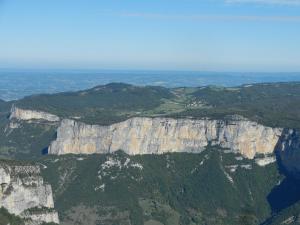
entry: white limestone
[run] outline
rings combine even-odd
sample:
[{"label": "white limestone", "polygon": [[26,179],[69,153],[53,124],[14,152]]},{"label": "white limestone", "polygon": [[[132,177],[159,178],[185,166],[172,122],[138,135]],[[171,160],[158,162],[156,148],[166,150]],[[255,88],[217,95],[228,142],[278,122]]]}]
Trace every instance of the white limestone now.
[{"label": "white limestone", "polygon": [[262,154],[268,154],[273,152],[282,132],[283,129],[267,127],[248,120],[239,118],[230,120],[229,121],[204,119],[200,120],[164,118],[150,118],[136,117],[109,126],[89,125],[72,120],[66,119],[62,121],[57,131],[57,139],[51,143],[48,150],[50,154],[80,154],[109,153],[121,150],[131,155],[142,154],[160,154],[170,152],[192,152],[197,153],[202,151],[210,144],[214,146],[218,145],[231,151],[242,154],[245,158],[253,158],[257,153]]},{"label": "white limestone", "polygon": [[28,110],[19,108],[15,106],[13,106],[11,110],[10,118],[11,120],[14,119],[24,121],[38,120],[42,120],[50,122],[56,122],[60,121],[60,118],[58,116],[45,112],[33,110]]},{"label": "white limestone", "polygon": [[[58,213],[54,210],[54,206],[51,186],[44,183],[43,179],[40,175],[40,166],[24,165],[17,165],[9,163],[5,161],[0,161],[0,208],[3,207],[7,209],[11,213],[22,217],[31,219],[35,224],[40,224],[43,222],[50,222],[59,223]],[[35,213],[31,213],[30,209],[42,209],[40,210],[35,210]]]},{"label": "white limestone", "polygon": [[265,166],[272,163],[276,162],[276,158],[273,156],[269,157],[267,157],[255,159],[255,162],[260,166]]}]

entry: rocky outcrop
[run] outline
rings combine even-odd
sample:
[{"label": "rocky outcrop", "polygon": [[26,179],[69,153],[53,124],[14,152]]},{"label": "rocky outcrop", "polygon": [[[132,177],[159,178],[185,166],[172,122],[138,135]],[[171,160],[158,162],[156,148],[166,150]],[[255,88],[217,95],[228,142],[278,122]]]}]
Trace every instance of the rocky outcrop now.
[{"label": "rocky outcrop", "polygon": [[54,206],[51,186],[44,183],[43,179],[40,174],[40,170],[39,166],[31,165],[21,165],[8,161],[0,161],[0,208],[3,207],[7,209],[11,213],[27,219],[27,224],[41,224],[44,222],[50,222],[59,223],[58,213],[54,210]]},{"label": "rocky outcrop", "polygon": [[200,120],[182,119],[160,118],[132,118],[125,121],[108,126],[90,125],[72,120],[63,120],[57,131],[57,139],[51,143],[48,149],[49,154],[66,154],[70,153],[75,154],[110,153],[118,150],[122,150],[131,155],[140,154],[160,154],[168,152],[200,152],[205,149],[208,145],[217,145],[239,153],[248,158],[253,158],[257,153],[264,154],[272,153],[282,133],[282,129],[266,127],[251,121],[238,117],[227,120],[216,120],[204,119]]},{"label": "rocky outcrop", "polygon": [[289,174],[287,175],[291,175],[299,179],[300,177],[300,163],[299,165],[300,159],[300,134],[299,130],[291,129],[284,129],[283,133],[278,144],[276,149],[277,157],[278,158],[283,169]]},{"label": "rocky outcrop", "polygon": [[56,122],[60,121],[60,118],[58,116],[48,113],[40,111],[30,110],[22,109],[15,106],[13,106],[11,110],[10,119],[23,120],[23,121],[38,120],[42,120],[50,122]]}]

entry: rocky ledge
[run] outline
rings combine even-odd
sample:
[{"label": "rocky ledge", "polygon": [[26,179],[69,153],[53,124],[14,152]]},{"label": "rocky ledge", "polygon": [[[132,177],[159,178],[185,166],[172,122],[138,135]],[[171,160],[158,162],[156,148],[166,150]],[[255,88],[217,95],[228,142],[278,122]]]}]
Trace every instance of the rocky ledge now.
[{"label": "rocky ledge", "polygon": [[267,127],[240,117],[233,117],[228,120],[217,120],[203,119],[199,120],[183,119],[161,118],[148,118],[136,117],[125,121],[108,126],[90,125],[72,120],[66,119],[62,121],[57,131],[57,139],[51,143],[48,149],[49,154],[69,154],[67,153],[77,154],[110,153],[118,150],[122,150],[128,154],[132,155],[139,154],[160,154],[168,152],[201,152],[209,145],[215,146],[217,145],[229,149],[234,152],[240,153],[247,158],[254,158],[256,154],[268,154],[273,152],[281,136],[283,130],[280,128],[275,128]]},{"label": "rocky ledge", "polygon": [[58,213],[54,210],[54,206],[51,186],[44,183],[43,179],[40,174],[40,167],[35,165],[23,164],[7,161],[0,160],[0,208],[3,207],[7,209],[11,213],[26,219],[26,224],[33,224],[38,225],[45,222],[48,223],[52,222],[55,223],[59,223]]},{"label": "rocky ledge", "polygon": [[33,120],[42,120],[50,122],[56,122],[60,121],[60,118],[58,116],[45,112],[33,110],[22,109],[15,106],[13,106],[11,110],[10,117],[11,120],[15,119],[16,120],[30,121]]}]

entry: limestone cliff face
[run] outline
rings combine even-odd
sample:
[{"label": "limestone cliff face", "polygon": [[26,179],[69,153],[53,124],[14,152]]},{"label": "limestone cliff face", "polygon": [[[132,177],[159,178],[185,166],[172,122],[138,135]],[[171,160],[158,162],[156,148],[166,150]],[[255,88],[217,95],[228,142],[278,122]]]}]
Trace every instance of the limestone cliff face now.
[{"label": "limestone cliff face", "polygon": [[48,113],[40,111],[31,110],[27,110],[19,108],[15,106],[13,106],[11,110],[10,119],[22,120],[26,121],[35,120],[43,120],[51,122],[57,122],[61,119],[58,116]]},{"label": "limestone cliff face", "polygon": [[283,133],[276,149],[277,153],[277,157],[280,159],[280,163],[289,174],[297,178],[298,179],[300,179],[300,163],[299,165],[300,159],[300,134],[299,130],[291,129],[284,129]]},{"label": "limestone cliff face", "polygon": [[12,214],[28,219],[28,224],[41,224],[44,222],[50,222],[59,223],[58,213],[54,210],[54,206],[51,186],[44,183],[43,179],[40,175],[40,170],[39,166],[27,165],[18,165],[14,163],[5,161],[0,161],[0,208],[4,207]]},{"label": "limestone cliff face", "polygon": [[252,158],[258,153],[266,154],[272,153],[277,143],[282,132],[282,129],[266,127],[250,121],[240,118],[232,119],[228,121],[203,119],[201,120],[181,119],[161,118],[132,118],[125,121],[108,126],[89,125],[71,120],[63,120],[57,131],[57,139],[51,143],[48,150],[50,154],[66,154],[70,153],[77,154],[107,153],[122,150],[129,154],[160,154],[168,152],[201,152],[207,145],[220,145],[221,147],[228,148],[235,152],[239,152],[247,158]]}]

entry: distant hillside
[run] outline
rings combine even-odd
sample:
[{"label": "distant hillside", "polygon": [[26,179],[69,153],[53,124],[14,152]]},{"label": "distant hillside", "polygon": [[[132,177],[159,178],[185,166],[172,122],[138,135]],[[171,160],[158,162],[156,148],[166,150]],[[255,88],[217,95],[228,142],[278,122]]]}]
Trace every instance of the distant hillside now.
[{"label": "distant hillside", "polygon": [[238,114],[272,127],[285,127],[300,128],[300,83],[296,82],[292,82],[290,83],[277,83],[263,84],[247,85],[229,88],[216,87],[212,86],[199,88],[191,94],[195,99],[196,103],[198,101],[211,106],[204,109],[202,108],[190,109],[176,115],[182,117],[191,116],[196,118],[203,117],[222,118],[227,115]]},{"label": "distant hillside", "polygon": [[290,83],[276,83],[247,85],[229,88],[211,86],[195,88],[181,88],[169,89],[161,87],[147,86],[143,87],[133,86],[128,84],[116,83],[100,86],[85,91],[61,93],[50,95],[37,95],[27,97],[16,102],[16,105],[22,108],[40,110],[52,113],[62,117],[75,118],[91,124],[109,124],[121,121],[134,116],[150,116],[189,117],[198,118],[207,117],[221,119],[228,115],[238,114],[272,127],[287,127],[300,128],[300,82],[292,82]]},{"label": "distant hillside", "polygon": [[26,97],[16,103],[20,108],[33,109],[45,111],[55,114],[61,117],[75,117],[82,118],[82,120],[92,123],[110,123],[124,119],[140,112],[148,111],[159,106],[163,101],[165,99],[172,99],[174,97],[170,90],[162,87],[156,87],[152,86],[140,87],[119,83],[113,83],[101,86],[98,86],[88,90],[76,92],[71,92],[48,95],[37,95]]}]

